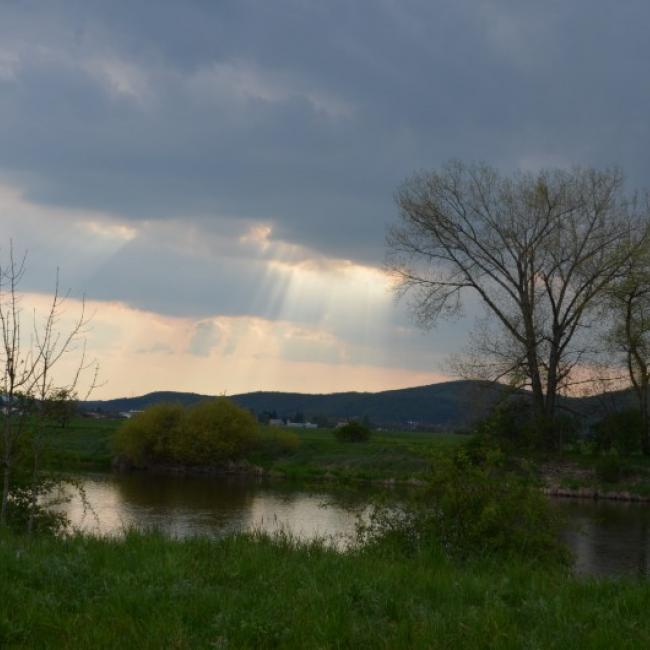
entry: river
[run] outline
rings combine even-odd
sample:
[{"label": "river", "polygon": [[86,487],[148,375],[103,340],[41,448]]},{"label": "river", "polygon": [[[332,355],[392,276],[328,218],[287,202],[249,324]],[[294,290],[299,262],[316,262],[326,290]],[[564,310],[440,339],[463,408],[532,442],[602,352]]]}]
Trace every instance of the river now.
[{"label": "river", "polygon": [[[78,477],[91,509],[85,508],[78,495],[59,507],[65,511],[74,526],[87,532],[106,535],[121,534],[126,528],[157,529],[176,537],[199,535],[218,536],[233,532],[258,529],[271,532],[285,530],[304,539],[323,537],[340,546],[345,546],[354,532],[358,517],[367,513],[368,493],[331,492],[324,489],[313,490],[297,489],[281,482],[271,483],[236,477],[220,478],[207,477],[155,476],[143,473],[86,475]],[[553,500],[553,507],[561,511],[566,521],[562,536],[575,556],[575,570],[578,574],[602,576],[650,576],[650,505],[617,502],[577,500]]]}]

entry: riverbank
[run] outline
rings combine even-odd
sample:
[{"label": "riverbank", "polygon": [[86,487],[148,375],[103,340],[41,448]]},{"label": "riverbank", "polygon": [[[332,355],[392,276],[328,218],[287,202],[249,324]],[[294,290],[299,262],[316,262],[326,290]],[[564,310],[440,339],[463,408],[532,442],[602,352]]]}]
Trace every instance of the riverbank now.
[{"label": "riverbank", "polygon": [[539,469],[540,483],[545,494],[556,497],[639,502],[643,503],[650,502],[650,460],[640,455],[616,458],[616,472],[606,478],[599,469],[600,457],[590,454],[567,454],[536,458],[535,462]]},{"label": "riverbank", "polygon": [[0,647],[149,648],[318,648],[331,647],[414,648],[547,648],[646,647],[650,642],[650,589],[638,581],[578,579],[562,571],[548,571],[515,562],[481,562],[459,565],[434,554],[391,555],[378,550],[340,554],[319,544],[297,544],[290,540],[251,536],[175,541],[158,535],[129,533],[124,540],[77,536],[69,538],[0,538]]},{"label": "riverbank", "polygon": [[[159,473],[228,474],[255,476],[306,483],[372,483],[380,485],[419,484],[428,477],[432,457],[439,452],[467,442],[469,437],[464,435],[412,432],[375,432],[368,443],[343,443],[336,440],[330,429],[290,430],[299,442],[294,448],[278,450],[271,442],[278,428],[260,427],[260,434],[265,443],[246,459],[221,468],[185,468],[155,467]],[[616,482],[606,482],[600,479],[597,471],[598,457],[591,454],[566,453],[554,455],[534,455],[527,459],[537,467],[541,489],[550,496],[578,498],[650,502],[650,460],[640,456],[621,457],[621,474]],[[47,455],[49,467],[56,470],[87,471],[111,471],[113,461],[112,440],[121,420],[90,420],[78,418],[64,429],[52,427],[48,434],[49,451]]]}]

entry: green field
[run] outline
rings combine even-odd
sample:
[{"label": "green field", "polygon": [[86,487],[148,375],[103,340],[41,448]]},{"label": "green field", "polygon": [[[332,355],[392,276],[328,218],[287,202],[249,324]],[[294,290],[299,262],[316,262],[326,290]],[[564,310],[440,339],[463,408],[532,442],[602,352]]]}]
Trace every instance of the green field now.
[{"label": "green field", "polygon": [[[272,444],[263,444],[260,449],[250,454],[248,460],[275,475],[293,479],[315,479],[384,480],[388,479],[405,480],[422,477],[429,467],[429,456],[436,450],[458,444],[468,438],[460,435],[412,432],[375,432],[368,443],[344,443],[336,440],[331,430],[323,429],[306,430],[292,429],[292,433],[298,436],[299,443],[295,450],[275,451]],[[122,422],[118,420],[94,420],[78,418],[64,428],[51,427],[47,434],[49,463],[52,468],[69,469],[109,469],[112,458],[111,443],[113,434]],[[260,435],[263,441],[271,442],[278,433],[278,428],[260,426]]]},{"label": "green field", "polygon": [[[458,444],[468,437],[449,434],[410,432],[376,432],[367,443],[344,443],[336,440],[331,430],[317,429],[313,430],[293,430],[300,437],[300,444],[296,450],[279,457],[269,458],[262,455],[250,458],[270,471],[289,478],[300,479],[323,478],[338,479],[383,480],[389,479],[404,480],[423,477],[429,468],[431,454],[437,450]],[[272,434],[272,428],[262,428],[262,435]]]},{"label": "green field", "polygon": [[46,452],[45,457],[47,464],[54,469],[89,469],[104,470],[110,468],[112,457],[112,438],[121,421],[117,420],[97,420],[81,418],[77,418],[63,427],[52,425],[47,428],[44,436]]},{"label": "green field", "polygon": [[287,541],[241,536],[217,540],[197,539],[175,541],[153,534],[129,534],[124,541],[86,537],[58,538],[0,538],[0,648],[406,648],[578,648],[650,648],[650,591],[644,581],[580,580],[560,570],[546,570],[518,562],[478,561],[457,565],[432,551],[411,555],[390,555],[375,547],[342,555],[317,544],[301,545]]}]

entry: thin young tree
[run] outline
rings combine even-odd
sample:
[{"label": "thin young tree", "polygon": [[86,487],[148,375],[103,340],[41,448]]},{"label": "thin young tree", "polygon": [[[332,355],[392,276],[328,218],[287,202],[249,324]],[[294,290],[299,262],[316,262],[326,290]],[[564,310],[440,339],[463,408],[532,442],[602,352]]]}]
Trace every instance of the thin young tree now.
[{"label": "thin young tree", "polygon": [[[90,387],[94,386],[97,374],[96,364],[86,364],[83,340],[88,322],[83,301],[79,314],[67,329],[59,329],[65,298],[59,291],[58,271],[53,295],[44,318],[40,319],[35,311],[30,320],[24,313],[24,295],[20,293],[20,284],[24,277],[26,266],[26,255],[17,259],[10,244],[7,264],[0,263],[0,395],[2,399],[2,489],[0,497],[0,528],[7,524],[8,511],[12,490],[12,480],[21,448],[30,433],[30,453],[32,461],[32,483],[37,483],[43,430],[43,407],[50,395],[64,390],[68,394],[74,394],[83,372],[92,369]],[[75,351],[79,352],[78,364],[67,385],[55,384],[53,373],[63,358]],[[32,490],[32,502],[36,497],[36,491]],[[30,515],[29,527],[33,520]]]},{"label": "thin young tree", "polygon": [[571,382],[577,368],[583,365],[588,346],[585,342],[595,299],[625,273],[626,246],[635,224],[634,203],[625,196],[621,174],[615,170],[598,171],[593,169],[553,170],[505,176],[487,165],[468,165],[455,161],[432,173],[422,173],[404,182],[397,195],[401,221],[388,232],[388,265],[398,279],[399,292],[412,294],[411,308],[421,325],[430,326],[442,317],[460,316],[464,301],[471,293],[479,298],[497,327],[493,334],[483,338],[483,352],[494,360],[494,379],[511,379],[531,389],[533,410],[548,445],[554,444],[552,423],[560,394]]}]

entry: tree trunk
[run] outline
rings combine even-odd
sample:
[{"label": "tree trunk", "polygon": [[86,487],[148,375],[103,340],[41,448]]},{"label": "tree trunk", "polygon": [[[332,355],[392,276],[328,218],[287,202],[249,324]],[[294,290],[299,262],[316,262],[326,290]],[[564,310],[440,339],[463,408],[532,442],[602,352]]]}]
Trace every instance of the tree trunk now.
[{"label": "tree trunk", "polygon": [[34,517],[37,505],[37,492],[36,488],[37,484],[38,467],[39,457],[37,448],[35,446],[33,453],[33,459],[32,478],[30,498],[30,505],[27,530],[28,535],[33,534],[34,522]]},{"label": "tree trunk", "polygon": [[641,447],[642,451],[645,456],[650,456],[650,417],[648,399],[648,392],[649,388],[648,383],[649,378],[645,377],[640,389],[640,395],[641,427]]},{"label": "tree trunk", "polygon": [[7,522],[7,513],[9,493],[10,483],[10,463],[5,454],[5,458],[3,462],[3,481],[2,494],[0,508],[0,528],[4,527]]}]

